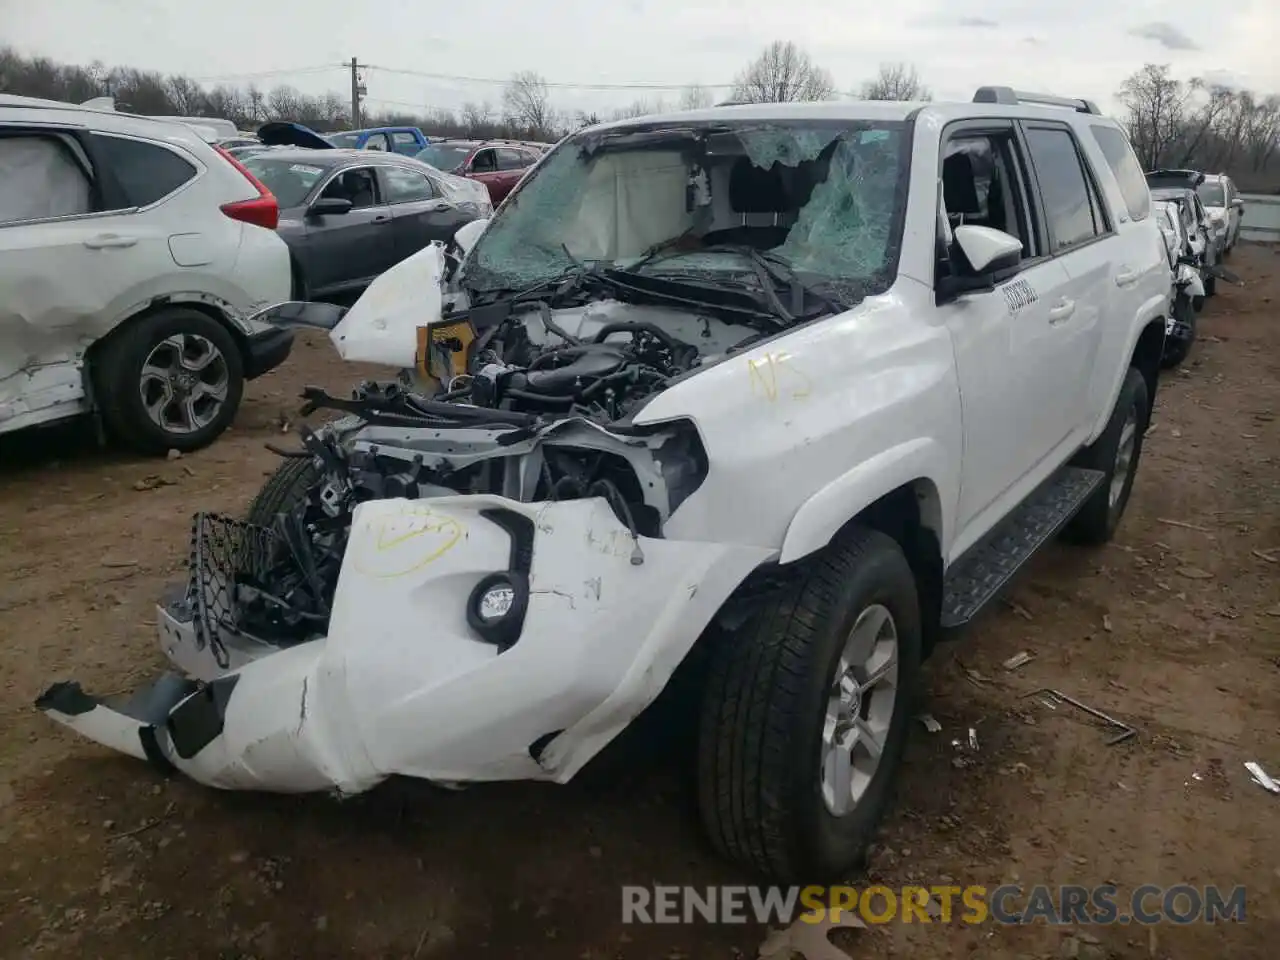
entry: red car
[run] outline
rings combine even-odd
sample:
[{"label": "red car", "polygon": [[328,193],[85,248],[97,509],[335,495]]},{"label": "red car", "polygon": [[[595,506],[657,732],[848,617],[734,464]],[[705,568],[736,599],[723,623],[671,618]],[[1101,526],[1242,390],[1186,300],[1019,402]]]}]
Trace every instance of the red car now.
[{"label": "red car", "polygon": [[415,158],[443,171],[475,180],[485,184],[495,207],[501,202],[545,151],[544,145],[494,139],[488,141],[433,138],[427,146],[416,154]]}]

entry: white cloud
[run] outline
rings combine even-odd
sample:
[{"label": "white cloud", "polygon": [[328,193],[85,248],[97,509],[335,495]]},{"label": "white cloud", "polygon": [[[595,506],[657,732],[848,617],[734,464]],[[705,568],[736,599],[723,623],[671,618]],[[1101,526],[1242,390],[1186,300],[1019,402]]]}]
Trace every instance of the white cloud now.
[{"label": "white cloud", "polygon": [[[482,4],[423,4],[417,0],[380,0],[369,5],[323,0],[221,0],[213,4],[171,3],[166,0],[64,0],[42,5],[0,0],[0,42],[67,62],[101,61],[209,78],[320,66],[316,71],[259,78],[261,86],[287,81],[308,92],[348,90],[342,63],[354,55],[375,66],[473,78],[502,79],[519,70],[534,69],[553,82],[604,84],[638,81],[672,85],[728,83],[746,61],[773,39],[793,39],[833,73],[841,90],[854,90],[887,60],[913,63],[937,97],[969,98],[977,85],[998,84],[1090,97],[1108,105],[1123,79],[1147,61],[1169,62],[1178,77],[1225,70],[1260,92],[1280,92],[1280,67],[1272,49],[1280,30],[1280,7],[1271,0],[1243,0],[1210,13],[1195,0],[1081,0],[1053,5],[1034,0],[897,0],[890,18],[834,0],[789,0],[785,3],[735,0],[634,0],[604,5],[594,0],[487,0]],[[374,70],[367,75],[371,107],[383,107],[386,101],[455,108],[467,100],[500,102],[502,85]],[[553,98],[560,108],[605,110],[637,99],[676,98],[678,91],[554,89]],[[1159,23],[1200,49],[1174,49],[1134,37],[1130,31]]]}]

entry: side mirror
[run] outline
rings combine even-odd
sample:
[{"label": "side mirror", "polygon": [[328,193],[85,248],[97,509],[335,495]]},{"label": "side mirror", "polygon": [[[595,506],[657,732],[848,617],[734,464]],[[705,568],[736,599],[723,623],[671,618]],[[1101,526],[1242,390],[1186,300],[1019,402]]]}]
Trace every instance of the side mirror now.
[{"label": "side mirror", "polygon": [[348,213],[353,209],[352,201],[343,198],[329,197],[321,197],[312,203],[309,209],[309,214],[317,216],[326,215],[339,215]]},{"label": "side mirror", "polygon": [[486,228],[489,221],[489,218],[480,218],[466,223],[455,232],[453,239],[454,243],[459,249],[461,256],[465,257]]},{"label": "side mirror", "polygon": [[962,225],[954,229],[952,243],[948,251],[952,268],[951,275],[940,278],[938,292],[943,299],[951,299],[963,293],[990,289],[1014,273],[1022,258],[1022,244],[1019,239],[1005,232],[982,226]]},{"label": "side mirror", "polygon": [[1021,259],[1022,244],[1020,240],[1005,232],[986,227],[968,225],[955,228],[954,233],[955,243],[960,249],[973,273],[980,275],[994,273],[1017,266]]},{"label": "side mirror", "polygon": [[1231,206],[1242,211],[1244,207],[1244,200],[1240,197],[1236,197],[1231,200]]},{"label": "side mirror", "polygon": [[249,323],[260,323],[287,328],[302,327],[325,330],[332,330],[342,318],[348,308],[330,303],[308,301],[287,301],[271,305],[247,317]]}]

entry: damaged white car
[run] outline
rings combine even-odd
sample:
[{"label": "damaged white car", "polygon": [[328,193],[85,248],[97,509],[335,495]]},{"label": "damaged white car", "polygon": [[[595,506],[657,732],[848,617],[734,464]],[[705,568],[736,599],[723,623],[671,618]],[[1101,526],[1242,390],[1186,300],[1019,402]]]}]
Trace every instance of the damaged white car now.
[{"label": "damaged white car", "polygon": [[159,605],[160,644],[178,669],[128,701],[98,701],[70,682],[53,685],[37,703],[49,716],[96,741],[217,788],[357,793],[397,774],[451,785],[510,779],[569,780],[652,702],[695,648],[708,660],[699,738],[701,805],[710,834],[725,853],[778,880],[840,876],[859,856],[884,811],[908,731],[908,704],[923,658],[947,629],[966,624],[1035,550],[1066,526],[1078,541],[1105,542],[1115,530],[1128,500],[1156,387],[1171,280],[1141,172],[1119,127],[1079,100],[1035,104],[1005,88],[985,88],[971,104],[776,104],[721,108],[593,127],[559,143],[488,223],[459,231],[460,259],[431,246],[381,276],[351,309],[285,304],[274,320],[326,326],[343,356],[414,368],[401,382],[364,384],[348,399],[309,390],[308,403],[343,416],[301,439],[244,519],[200,513],[194,522],[189,578]]}]

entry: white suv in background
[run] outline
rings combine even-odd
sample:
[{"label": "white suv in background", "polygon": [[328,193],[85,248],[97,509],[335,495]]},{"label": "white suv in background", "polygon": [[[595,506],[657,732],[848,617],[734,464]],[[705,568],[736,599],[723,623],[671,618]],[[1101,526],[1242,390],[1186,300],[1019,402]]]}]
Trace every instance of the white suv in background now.
[{"label": "white suv in background", "polygon": [[0,434],[92,411],[117,440],[143,453],[194,450],[215,440],[234,418],[246,382],[283,363],[293,346],[290,332],[245,320],[256,309],[289,298],[291,281],[287,245],[274,233],[279,211],[274,197],[243,168],[184,124],[35,99],[0,95],[0,396]]},{"label": "white suv in background", "polygon": [[1223,257],[1233,249],[1238,239],[1244,210],[1244,201],[1231,178],[1224,174],[1206,174],[1204,180],[1197,188],[1197,193],[1206,210],[1216,240]]}]

